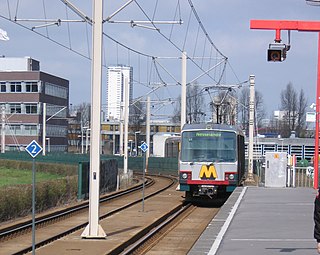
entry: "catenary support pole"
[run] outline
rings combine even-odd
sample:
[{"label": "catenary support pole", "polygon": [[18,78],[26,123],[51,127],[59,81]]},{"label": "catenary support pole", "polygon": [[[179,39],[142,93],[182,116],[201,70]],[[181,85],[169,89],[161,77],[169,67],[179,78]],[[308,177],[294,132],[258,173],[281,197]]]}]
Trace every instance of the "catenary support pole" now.
[{"label": "catenary support pole", "polygon": [[1,136],[1,153],[5,153],[5,127],[6,127],[5,123],[6,119],[5,111],[5,107],[4,104],[1,108],[2,113],[1,116],[2,123]]},{"label": "catenary support pole", "polygon": [[46,118],[47,112],[46,103],[43,103],[43,117],[42,134],[42,146],[43,150],[42,151],[42,155],[46,155]]},{"label": "catenary support pole", "polygon": [[186,121],[186,85],[187,61],[187,57],[186,52],[182,52],[182,58],[181,83],[181,131]]},{"label": "catenary support pole", "polygon": [[124,175],[128,176],[127,175],[128,171],[128,134],[129,116],[129,84],[127,76],[124,81],[124,90],[125,88],[124,95],[124,101],[125,99],[124,106]]},{"label": "catenary support pole", "polygon": [[120,131],[119,136],[119,152],[120,156],[124,156],[123,155],[124,134],[123,130],[124,128],[124,103],[122,100],[120,103],[120,116],[119,133]]},{"label": "catenary support pole", "polygon": [[[150,149],[150,114],[151,116],[150,107],[150,98],[148,95],[147,100],[147,105],[146,114],[147,112],[146,121],[146,142]],[[150,154],[150,150],[149,149],[145,152],[146,156],[146,172],[148,172],[148,162]]]},{"label": "catenary support pole", "polygon": [[254,89],[255,83],[255,77],[254,75],[250,75],[249,79],[250,85],[250,90],[249,109],[249,137],[248,162],[248,175],[247,173],[246,183],[254,183],[253,172],[253,147],[254,127],[254,122],[255,102],[255,87]]},{"label": "catenary support pole", "polygon": [[93,28],[92,73],[91,96],[91,131],[90,162],[89,189],[89,223],[85,229],[81,236],[84,238],[105,238],[106,236],[105,232],[99,224],[99,196],[100,174],[100,152],[101,148],[100,144],[101,128],[101,106],[102,60],[102,34],[103,30],[102,25],[103,17],[103,0],[93,0],[93,15],[94,19]]}]

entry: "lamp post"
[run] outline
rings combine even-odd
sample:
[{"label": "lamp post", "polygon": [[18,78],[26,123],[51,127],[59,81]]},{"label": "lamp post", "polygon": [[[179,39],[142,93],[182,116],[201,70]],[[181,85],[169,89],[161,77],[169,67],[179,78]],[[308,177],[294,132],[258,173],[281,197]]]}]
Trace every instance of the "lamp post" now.
[{"label": "lamp post", "polygon": [[135,142],[136,156],[138,155],[138,151],[137,138],[137,134],[140,134],[142,132],[140,131],[136,131],[135,134]]}]

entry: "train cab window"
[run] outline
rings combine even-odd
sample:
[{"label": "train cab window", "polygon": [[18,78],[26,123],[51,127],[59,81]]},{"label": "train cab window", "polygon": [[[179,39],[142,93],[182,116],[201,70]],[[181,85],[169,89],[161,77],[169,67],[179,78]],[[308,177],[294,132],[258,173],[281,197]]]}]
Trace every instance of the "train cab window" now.
[{"label": "train cab window", "polygon": [[182,133],[182,141],[181,160],[189,162],[234,162],[236,159],[235,153],[236,147],[236,134],[233,132],[229,132],[210,130],[203,131],[190,131]]}]

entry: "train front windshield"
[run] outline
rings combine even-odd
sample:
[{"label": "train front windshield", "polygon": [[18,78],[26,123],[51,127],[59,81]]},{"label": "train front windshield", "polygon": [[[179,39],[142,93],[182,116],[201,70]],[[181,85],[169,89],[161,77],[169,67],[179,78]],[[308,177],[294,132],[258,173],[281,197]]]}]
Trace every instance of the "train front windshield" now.
[{"label": "train front windshield", "polygon": [[200,131],[186,131],[182,133],[181,155],[180,159],[184,162],[236,162],[236,133],[234,132],[223,131],[209,130],[202,130]]}]

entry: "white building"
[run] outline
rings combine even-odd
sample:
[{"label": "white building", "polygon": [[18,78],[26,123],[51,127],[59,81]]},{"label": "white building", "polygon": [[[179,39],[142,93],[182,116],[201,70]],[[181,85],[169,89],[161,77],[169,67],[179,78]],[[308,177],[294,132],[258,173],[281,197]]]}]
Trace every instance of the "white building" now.
[{"label": "white building", "polygon": [[120,66],[112,66],[108,67],[107,72],[107,98],[106,102],[107,106],[107,113],[106,115],[107,119],[116,119],[120,120],[121,106],[124,106],[125,92],[124,83],[125,85],[125,78],[129,79],[128,80],[129,88],[129,101],[131,101],[133,97],[133,67],[118,65]]}]

